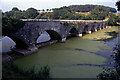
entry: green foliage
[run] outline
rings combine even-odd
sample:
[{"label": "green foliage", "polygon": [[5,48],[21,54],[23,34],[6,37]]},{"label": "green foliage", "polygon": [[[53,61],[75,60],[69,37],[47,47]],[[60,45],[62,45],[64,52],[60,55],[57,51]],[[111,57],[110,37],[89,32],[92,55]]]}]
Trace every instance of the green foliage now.
[{"label": "green foliage", "polygon": [[[73,18],[73,15],[71,12],[70,8],[66,7],[60,7],[62,8],[54,9],[53,12],[53,19],[68,19],[69,17],[72,18]],[[72,16],[72,17],[71,17],[71,16]]]},{"label": "green foliage", "polygon": [[[72,12],[89,12],[93,10],[97,7],[99,6],[97,5],[71,5],[73,6],[69,6]],[[117,12],[115,8],[107,7],[104,6],[102,7],[110,12],[116,13]]]},{"label": "green foliage", "polygon": [[22,19],[23,17],[23,16],[22,12],[18,11],[12,11],[8,12],[5,12],[3,15],[3,17],[11,18]]},{"label": "green foliage", "polygon": [[119,12],[120,10],[120,1],[118,1],[117,0],[116,5],[118,9]]},{"label": "green foliage", "polygon": [[78,29],[78,23],[76,23],[76,29]]},{"label": "green foliage", "polygon": [[68,26],[70,25],[66,22],[62,25],[67,26]]},{"label": "green foliage", "polygon": [[85,19],[85,15],[81,14],[74,14],[75,16],[75,20],[81,20]]},{"label": "green foliage", "polygon": [[52,19],[53,15],[51,13],[47,13],[43,15],[41,15],[41,19]]},{"label": "green foliage", "polygon": [[5,12],[3,16],[4,17],[10,18],[13,17],[14,13],[14,11],[8,11],[10,12]]},{"label": "green foliage", "polygon": [[120,21],[120,19],[117,17],[119,16],[115,16],[117,15],[111,13],[109,16],[110,16],[109,20],[106,22],[109,26],[113,26],[118,24],[116,23]]},{"label": "green foliage", "polygon": [[21,12],[18,8],[14,7],[11,11],[3,13],[3,17],[11,18],[22,19],[23,17],[22,10]]},{"label": "green foliage", "polygon": [[[39,14],[37,10],[33,8],[28,8],[28,9],[24,11],[20,11],[18,8],[14,7],[11,11],[3,13],[3,17],[11,18],[22,19],[36,19],[34,18],[39,19],[61,19],[76,20],[103,20],[107,17],[110,16],[110,18],[106,23],[109,25],[117,25],[116,22],[120,22],[120,20],[117,16],[110,12],[115,12],[117,11],[113,8],[108,7],[104,6],[96,5],[73,5],[68,7],[64,6],[60,8],[57,8],[53,9],[53,13],[46,12],[42,13]],[[82,14],[78,14],[74,12],[87,12],[91,13],[87,15]],[[43,11],[45,11],[44,8]],[[46,10],[49,11],[49,9]]]},{"label": "green foliage", "polygon": [[16,7],[12,8],[12,11],[18,11],[20,10]]},{"label": "green foliage", "polygon": [[75,18],[74,14],[73,14],[69,12],[67,13],[63,16],[61,15],[62,18],[60,19],[71,19],[71,20],[75,19]]},{"label": "green foliage", "polygon": [[41,19],[42,15],[40,13],[37,17],[36,15],[36,19]]},{"label": "green foliage", "polygon": [[2,35],[7,36],[11,36],[13,34],[22,27],[24,26],[24,22],[20,20],[11,18],[7,18],[3,17],[2,20]]},{"label": "green foliage", "polygon": [[92,10],[90,15],[87,17],[91,16],[91,19],[94,20],[101,20],[105,19],[108,15],[109,14],[109,10],[102,6],[96,6],[95,9]]},{"label": "green foliage", "polygon": [[12,11],[6,12],[4,13],[3,17],[12,18],[21,19],[25,18],[28,19],[32,19],[36,18],[37,14],[38,16],[39,14],[37,10],[33,8],[29,8],[25,11],[22,11],[15,7],[11,10]]},{"label": "green foliage", "polygon": [[12,18],[20,19],[24,18],[22,12],[19,11],[15,11],[13,17]]},{"label": "green foliage", "polygon": [[24,12],[23,13],[24,18],[31,19],[35,19],[37,15],[38,16],[39,15],[38,11],[36,9],[32,8],[29,8]]},{"label": "green foliage", "polygon": [[69,6],[73,12],[88,12],[94,9],[96,5],[71,5],[73,6]]},{"label": "green foliage", "polygon": [[35,67],[30,68],[32,69],[27,70],[23,70],[21,69],[16,65],[11,62],[9,63],[3,64],[2,68],[3,66],[2,71],[2,78],[5,79],[19,79],[19,78],[23,80],[24,79],[32,80],[39,79],[45,79],[45,80],[49,78],[50,78],[50,68],[47,66],[41,67],[41,69],[36,72]]},{"label": "green foliage", "polygon": [[[53,19],[68,19],[83,20],[102,20],[106,18],[107,17],[109,17],[107,16],[111,13],[109,12],[114,12],[115,10],[115,12],[117,11],[113,8],[103,6],[97,5],[99,6],[95,5],[73,5],[75,6],[64,7],[58,8],[53,10]],[[86,16],[82,14],[74,14],[74,12],[77,12],[75,11],[80,12],[86,12],[90,11],[90,14]],[[77,11],[79,10],[80,10],[82,11]]]}]

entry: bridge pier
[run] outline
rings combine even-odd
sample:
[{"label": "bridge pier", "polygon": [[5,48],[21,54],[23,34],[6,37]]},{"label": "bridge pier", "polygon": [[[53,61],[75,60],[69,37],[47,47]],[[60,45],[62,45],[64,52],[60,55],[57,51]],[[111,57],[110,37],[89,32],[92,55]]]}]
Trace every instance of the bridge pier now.
[{"label": "bridge pier", "polygon": [[107,28],[107,26],[104,26],[104,28]]},{"label": "bridge pier", "polygon": [[13,51],[21,54],[25,56],[28,55],[29,55],[38,51],[38,49],[35,45],[34,47],[30,47],[26,49],[21,49],[17,48],[13,49]]},{"label": "bridge pier", "polygon": [[30,51],[37,52],[38,50],[39,49],[35,46],[33,47],[29,47],[28,50]]},{"label": "bridge pier", "polygon": [[93,32],[90,31],[86,31],[87,34],[91,34]]},{"label": "bridge pier", "polygon": [[99,30],[95,29],[95,33],[96,32]]},{"label": "bridge pier", "polygon": [[97,28],[95,28],[91,31],[96,32],[98,31]]},{"label": "bridge pier", "polygon": [[104,26],[102,26],[102,29],[104,29]]},{"label": "bridge pier", "polygon": [[66,38],[64,38],[59,42],[66,42]]},{"label": "bridge pier", "polygon": [[77,34],[76,36],[78,37],[82,37],[82,34]]},{"label": "bridge pier", "polygon": [[106,28],[109,28],[109,26],[106,26]]}]

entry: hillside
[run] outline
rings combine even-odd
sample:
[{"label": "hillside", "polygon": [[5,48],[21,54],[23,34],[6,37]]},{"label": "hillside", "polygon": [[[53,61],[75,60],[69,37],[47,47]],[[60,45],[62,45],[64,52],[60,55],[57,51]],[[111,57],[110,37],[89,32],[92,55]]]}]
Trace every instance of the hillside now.
[{"label": "hillside", "polygon": [[[99,5],[72,5],[67,7],[65,6],[58,8],[54,8],[52,11],[47,9],[47,10],[42,11],[44,12],[39,12],[41,11],[34,8],[28,8],[28,9],[23,11],[18,9],[19,8],[14,7],[11,11],[3,13],[3,17],[10,18],[25,19],[60,19],[75,20],[104,20],[106,21],[108,25],[117,25],[116,22],[120,22],[120,18],[119,18],[120,16],[115,14],[116,10],[116,9],[110,7]],[[45,12],[46,11],[48,12]]]},{"label": "hillside", "polygon": [[117,12],[115,8],[107,7],[108,6],[96,5],[73,5],[68,7],[74,12],[89,12],[96,8],[97,6],[101,6],[108,10],[109,10],[109,12],[117,13],[115,12]]}]

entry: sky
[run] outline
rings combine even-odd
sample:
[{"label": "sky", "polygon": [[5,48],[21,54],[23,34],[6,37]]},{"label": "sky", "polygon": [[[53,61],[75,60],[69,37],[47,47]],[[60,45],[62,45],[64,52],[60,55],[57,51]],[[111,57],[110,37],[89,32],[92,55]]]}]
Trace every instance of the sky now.
[{"label": "sky", "polygon": [[16,7],[21,10],[25,10],[32,7],[33,8],[37,9],[38,10],[47,9],[58,8],[64,6],[74,5],[78,5],[93,4],[102,5],[111,7],[116,8],[115,3],[116,2],[118,1],[116,0],[0,0],[0,10],[1,8],[3,12],[9,11],[14,7]]}]

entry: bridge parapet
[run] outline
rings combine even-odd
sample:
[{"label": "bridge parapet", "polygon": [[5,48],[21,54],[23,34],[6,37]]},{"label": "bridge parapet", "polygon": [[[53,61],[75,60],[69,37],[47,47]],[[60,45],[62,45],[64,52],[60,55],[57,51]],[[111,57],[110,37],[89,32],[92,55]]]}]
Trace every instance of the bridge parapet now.
[{"label": "bridge parapet", "polygon": [[60,22],[76,22],[74,23],[79,22],[106,22],[103,20],[64,20],[52,19],[20,19],[23,21],[27,22],[40,21],[47,21]]}]

